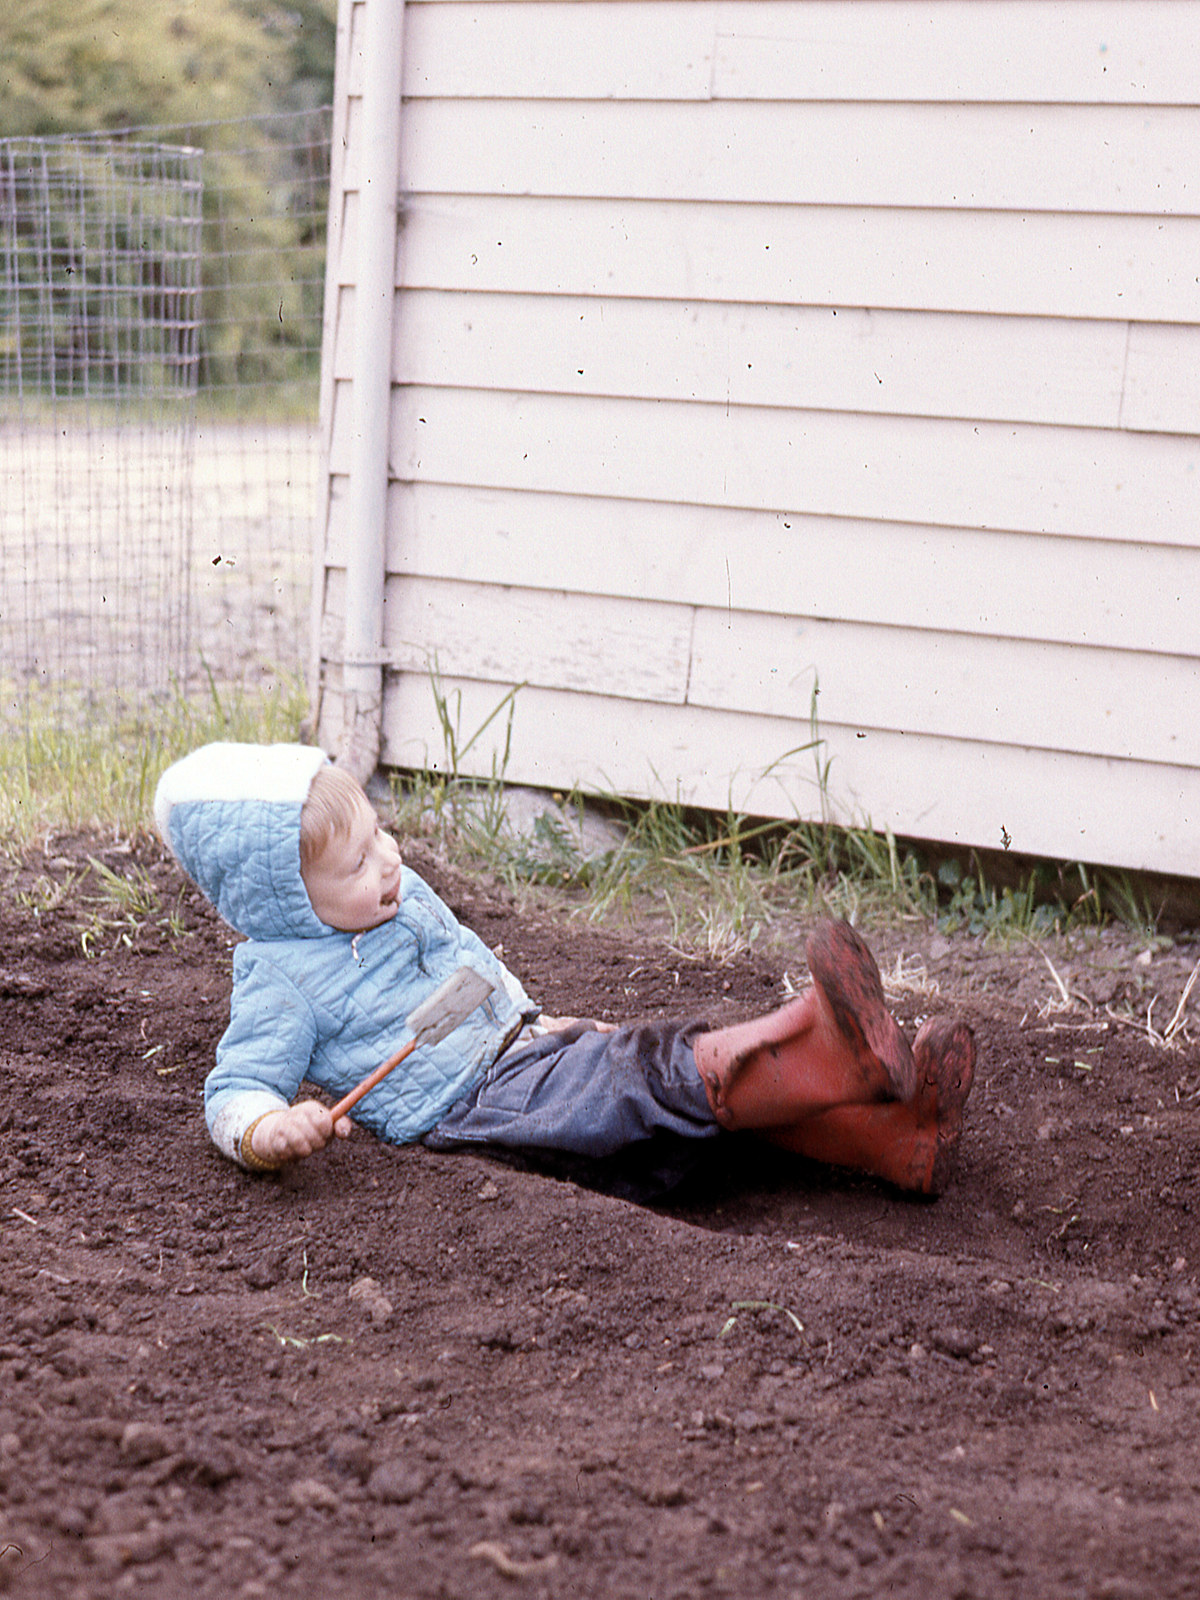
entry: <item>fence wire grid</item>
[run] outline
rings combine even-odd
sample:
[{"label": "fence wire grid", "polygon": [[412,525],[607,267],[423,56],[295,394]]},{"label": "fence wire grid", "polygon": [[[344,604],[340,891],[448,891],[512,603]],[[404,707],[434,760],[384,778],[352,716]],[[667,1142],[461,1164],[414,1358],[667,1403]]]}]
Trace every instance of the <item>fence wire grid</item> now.
[{"label": "fence wire grid", "polygon": [[0,140],[0,683],[5,717],[49,710],[57,717],[143,715],[169,698],[228,685],[252,688],[301,675],[307,658],[312,539],[319,457],[317,414],[331,114],[319,111],[97,137]]}]

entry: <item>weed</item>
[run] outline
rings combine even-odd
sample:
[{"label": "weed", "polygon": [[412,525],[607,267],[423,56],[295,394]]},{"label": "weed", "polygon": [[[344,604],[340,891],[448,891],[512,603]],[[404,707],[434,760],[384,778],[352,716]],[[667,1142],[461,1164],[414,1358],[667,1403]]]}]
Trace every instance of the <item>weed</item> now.
[{"label": "weed", "polygon": [[[510,754],[516,698],[522,684],[507,691],[478,726],[467,735],[462,728],[462,691],[446,689],[435,654],[428,662],[430,686],[443,744],[441,761],[435,757],[424,771],[391,777],[392,818],[398,826],[459,842],[467,853],[485,861],[501,859],[506,831],[505,781]],[[504,739],[500,752],[493,751],[490,758],[490,776],[483,778],[466,773],[467,758],[493,723],[504,717]]]},{"label": "weed", "polygon": [[445,690],[436,655],[430,659],[428,668],[435,707],[442,733],[449,777],[453,782],[462,779],[464,760],[496,718],[507,711],[507,729],[503,756],[499,760],[492,758],[492,779],[502,779],[510,757],[512,722],[516,697],[522,685],[516,685],[505,694],[464,743],[461,731],[462,697],[459,689],[449,693]]},{"label": "weed", "polygon": [[898,953],[892,968],[881,973],[884,990],[890,996],[907,995],[920,998],[937,996],[940,992],[938,979],[930,976],[923,960],[918,956],[906,957]]},{"label": "weed", "polygon": [[596,868],[584,854],[575,836],[565,821],[547,809],[534,819],[531,831],[512,840],[505,864],[505,876],[533,884],[565,888],[587,887]]},{"label": "weed", "polygon": [[83,898],[92,908],[88,919],[79,929],[83,953],[90,958],[106,946],[119,944],[131,949],[138,937],[152,931],[175,942],[185,936],[186,929],[179,905],[186,890],[181,885],[175,906],[164,907],[154,882],[144,868],[134,864],[124,876],[94,857],[88,857],[97,892]]},{"label": "weed", "polygon": [[1162,913],[1152,909],[1148,893],[1126,872],[1107,872],[1101,875],[1097,887],[1097,898],[1110,907],[1116,919],[1135,932],[1150,946],[1164,942],[1157,931]]},{"label": "weed", "polygon": [[145,869],[135,865],[128,876],[121,876],[94,857],[88,857],[89,865],[98,881],[101,891],[101,899],[112,906],[126,921],[135,926],[157,914],[160,908],[158,892]]},{"label": "weed", "polygon": [[80,872],[69,872],[61,882],[43,874],[39,875],[27,889],[14,891],[13,898],[16,904],[37,919],[58,909],[68,898],[82,876]]},{"label": "weed", "polygon": [[939,926],[945,931],[965,930],[975,935],[996,938],[1045,936],[1061,930],[1069,918],[1061,903],[1048,903],[1040,897],[1037,872],[1031,871],[1025,883],[1015,888],[1006,886],[999,890],[988,884],[978,863],[974,874],[964,876],[958,861],[944,862],[937,874],[939,885],[948,892],[948,899],[938,917]]},{"label": "weed", "polygon": [[[475,728],[464,729],[462,692],[447,687],[434,656],[427,668],[443,749],[425,771],[392,776],[391,818],[400,832],[429,835],[449,854],[498,878],[515,891],[566,891],[579,914],[593,920],[649,911],[665,919],[674,947],[725,962],[747,951],[782,915],[829,914],[855,922],[893,918],[936,922],[941,929],[1004,941],[1102,925],[1115,916],[1151,944],[1162,943],[1159,918],[1142,883],[1128,874],[1096,872],[1081,865],[1035,864],[1020,881],[999,884],[975,855],[927,867],[920,849],[870,825],[843,827],[830,821],[830,761],[818,722],[815,680],[808,710],[809,738],[771,766],[811,750],[819,804],[817,819],[748,817],[731,804],[721,813],[699,811],[676,799],[631,800],[610,794],[570,794],[523,833],[510,826],[507,781],[519,684],[504,692]],[[86,832],[133,840],[148,830],[155,783],[165,766],[199,744],[219,739],[266,741],[298,739],[306,705],[300,682],[289,678],[260,693],[222,684],[206,671],[204,692],[186,695],[180,687],[148,709],[100,713],[83,698],[0,683],[0,856],[16,867],[33,845],[56,833]],[[117,874],[93,861],[97,898],[79,937],[90,954],[113,938],[131,943],[140,928],[153,925],[174,939],[184,930],[178,907],[162,907],[144,873]],[[77,880],[42,876],[13,895],[34,917],[61,907]],[[585,847],[583,821],[588,806],[602,811],[612,828],[602,847]],[[479,750],[489,734],[493,749],[485,764]]]}]

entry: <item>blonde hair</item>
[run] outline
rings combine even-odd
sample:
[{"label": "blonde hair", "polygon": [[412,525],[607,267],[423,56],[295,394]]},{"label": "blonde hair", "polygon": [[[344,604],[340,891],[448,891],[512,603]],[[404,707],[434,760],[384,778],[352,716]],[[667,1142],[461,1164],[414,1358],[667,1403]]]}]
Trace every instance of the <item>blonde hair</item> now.
[{"label": "blonde hair", "polygon": [[314,863],[335,839],[342,840],[348,838],[354,817],[361,805],[370,803],[361,785],[347,770],[328,764],[319,769],[313,779],[301,811],[300,828],[300,860],[302,873]]}]

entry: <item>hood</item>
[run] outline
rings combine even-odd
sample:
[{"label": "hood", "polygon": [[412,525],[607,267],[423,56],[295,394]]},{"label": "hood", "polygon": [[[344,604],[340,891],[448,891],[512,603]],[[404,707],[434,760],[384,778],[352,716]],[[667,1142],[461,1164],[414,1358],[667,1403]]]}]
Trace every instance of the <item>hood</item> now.
[{"label": "hood", "polygon": [[202,747],[168,768],[161,778],[155,796],[155,817],[160,833],[173,855],[225,920],[239,932],[254,939],[317,937],[334,932],[315,916],[300,874],[300,813],[314,775],[329,758],[311,746],[219,743]]}]

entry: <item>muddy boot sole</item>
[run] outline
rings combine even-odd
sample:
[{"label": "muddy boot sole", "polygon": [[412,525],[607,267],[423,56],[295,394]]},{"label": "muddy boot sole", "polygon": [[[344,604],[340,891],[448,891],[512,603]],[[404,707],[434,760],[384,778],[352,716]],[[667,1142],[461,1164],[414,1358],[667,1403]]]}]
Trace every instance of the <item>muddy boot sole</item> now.
[{"label": "muddy boot sole", "polygon": [[940,1194],[948,1184],[955,1168],[965,1106],[973,1085],[977,1055],[974,1035],[968,1025],[951,1017],[940,1016],[929,1019],[919,1031],[913,1049],[919,1078],[913,1105],[920,1120],[936,1124],[936,1146],[925,1192],[934,1195]]},{"label": "muddy boot sole", "polygon": [[918,1074],[912,1049],[887,1007],[879,967],[864,940],[844,921],[828,921],[820,923],[806,941],[806,955],[813,982],[820,988],[836,1026],[857,1055],[870,1054],[884,1067],[890,1081],[892,1098],[908,1101],[917,1090]]}]

